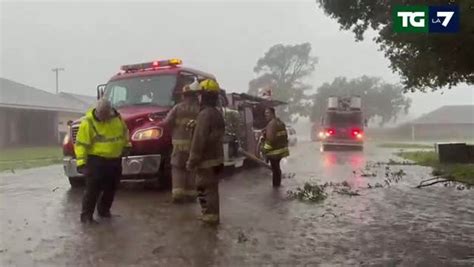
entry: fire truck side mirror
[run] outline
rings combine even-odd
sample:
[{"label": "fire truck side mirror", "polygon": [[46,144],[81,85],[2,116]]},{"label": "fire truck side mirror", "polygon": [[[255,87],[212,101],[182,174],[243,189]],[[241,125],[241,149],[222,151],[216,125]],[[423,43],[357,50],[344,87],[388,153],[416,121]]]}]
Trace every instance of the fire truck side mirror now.
[{"label": "fire truck side mirror", "polygon": [[105,90],[106,84],[101,84],[97,86],[97,99],[98,99],[102,98],[105,92]]}]

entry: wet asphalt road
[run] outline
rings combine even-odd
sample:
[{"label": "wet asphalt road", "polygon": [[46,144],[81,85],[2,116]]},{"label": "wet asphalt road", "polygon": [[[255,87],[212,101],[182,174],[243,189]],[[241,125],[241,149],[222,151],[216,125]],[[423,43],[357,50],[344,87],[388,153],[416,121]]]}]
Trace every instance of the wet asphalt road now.
[{"label": "wet asphalt road", "polygon": [[[119,217],[104,221],[97,227],[84,227],[79,222],[81,190],[71,190],[60,165],[0,174],[0,216],[1,229],[0,252],[1,266],[352,266],[474,266],[474,190],[458,190],[454,187],[435,186],[422,189],[413,188],[423,179],[429,178],[430,169],[416,166],[390,166],[392,172],[402,169],[408,174],[397,183],[386,184],[383,188],[368,189],[368,184],[384,183],[386,165],[375,166],[364,172],[376,173],[377,177],[362,177],[360,170],[370,161],[386,161],[394,157],[389,149],[369,148],[362,152],[320,152],[316,143],[300,143],[292,152],[292,156],[283,163],[283,171],[296,174],[295,178],[283,179],[283,187],[277,190],[272,189],[269,171],[261,169],[244,170],[222,180],[220,185],[221,203],[221,225],[216,228],[201,225],[195,218],[199,213],[198,206],[193,204],[176,206],[169,202],[169,193],[143,190],[139,188],[127,188],[119,191],[113,210]],[[346,181],[361,194],[353,197],[332,193],[323,203],[311,204],[287,199],[287,192],[309,180],[320,183]]]}]

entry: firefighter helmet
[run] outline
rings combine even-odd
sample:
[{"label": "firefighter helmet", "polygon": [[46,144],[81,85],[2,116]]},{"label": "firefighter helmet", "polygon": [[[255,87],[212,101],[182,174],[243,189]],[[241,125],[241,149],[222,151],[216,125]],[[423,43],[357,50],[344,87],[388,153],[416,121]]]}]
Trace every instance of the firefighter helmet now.
[{"label": "firefighter helmet", "polygon": [[204,92],[218,93],[220,89],[220,87],[218,83],[215,80],[207,79],[200,83],[201,90]]}]

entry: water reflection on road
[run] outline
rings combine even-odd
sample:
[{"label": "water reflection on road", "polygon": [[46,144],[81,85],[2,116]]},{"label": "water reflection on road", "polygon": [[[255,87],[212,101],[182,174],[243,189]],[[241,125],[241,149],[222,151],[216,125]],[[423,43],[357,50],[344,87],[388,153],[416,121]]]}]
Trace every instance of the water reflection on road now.
[{"label": "water reflection on road", "polygon": [[[259,169],[241,171],[220,181],[222,225],[216,228],[203,227],[195,218],[199,213],[197,205],[176,206],[170,203],[168,193],[129,188],[120,190],[113,210],[121,216],[93,228],[83,227],[78,221],[82,191],[70,190],[60,166],[50,167],[0,174],[0,206],[2,238],[0,242],[1,266],[89,266],[93,265],[108,266],[126,265],[141,266],[253,266],[272,265],[289,266],[325,264],[329,265],[474,266],[474,190],[459,191],[454,188],[438,186],[421,190],[414,188],[420,180],[429,176],[429,169],[415,166],[390,166],[390,173],[403,169],[407,174],[400,181],[380,188],[367,189],[368,185],[383,184],[387,174],[386,165],[372,166],[366,172],[375,173],[376,177],[360,175],[368,162],[385,161],[392,157],[391,150],[368,147],[364,152],[320,152],[318,145],[311,143],[302,143],[291,150],[292,156],[282,162],[284,172],[297,174],[291,179],[284,179],[282,189],[274,190],[271,186],[271,179],[267,170]],[[346,181],[362,195],[354,197],[332,193],[323,203],[311,204],[287,200],[286,191],[301,185],[308,181],[320,183]]]}]

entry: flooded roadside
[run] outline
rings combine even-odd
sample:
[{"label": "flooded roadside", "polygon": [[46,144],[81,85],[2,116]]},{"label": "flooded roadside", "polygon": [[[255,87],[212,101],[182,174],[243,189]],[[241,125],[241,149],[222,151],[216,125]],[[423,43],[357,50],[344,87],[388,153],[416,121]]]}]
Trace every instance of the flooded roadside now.
[{"label": "flooded roadside", "polygon": [[[194,218],[199,214],[197,205],[176,206],[170,203],[168,193],[132,189],[120,191],[113,210],[121,216],[91,229],[82,227],[78,220],[81,191],[70,190],[59,166],[48,167],[0,176],[2,240],[0,244],[0,257],[3,266],[85,266],[96,264],[103,266],[125,265],[144,266],[311,266],[319,265],[406,266],[472,266],[474,262],[474,190],[458,190],[452,187],[436,186],[420,189],[415,188],[422,179],[429,178],[430,168],[415,166],[390,166],[390,170],[395,173],[402,169],[406,174],[398,182],[378,188],[368,188],[368,184],[384,184],[386,169],[384,165],[370,167],[375,176],[362,176],[368,162],[386,162],[393,157],[388,149],[370,148],[363,152],[319,152],[316,145],[308,143],[298,145],[283,165],[284,173],[295,173],[283,180],[283,188],[276,190],[272,188],[269,173],[264,169],[245,170],[223,179],[220,186],[222,224],[216,229],[203,226]],[[359,196],[330,193],[324,201],[313,204],[288,199],[287,191],[302,185],[309,180],[319,183],[339,183],[347,181],[353,190],[358,190]]]}]

